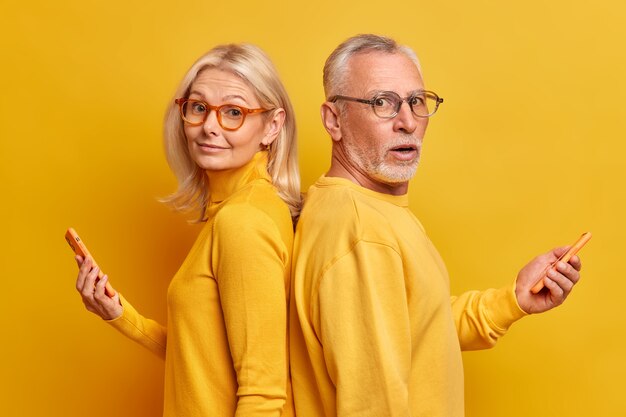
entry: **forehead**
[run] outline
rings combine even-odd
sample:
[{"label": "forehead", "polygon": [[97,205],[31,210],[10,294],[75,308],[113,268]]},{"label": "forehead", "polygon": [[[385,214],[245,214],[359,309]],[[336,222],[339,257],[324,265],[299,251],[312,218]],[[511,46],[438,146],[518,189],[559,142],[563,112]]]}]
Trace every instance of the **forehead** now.
[{"label": "forehead", "polygon": [[400,53],[369,52],[355,55],[349,59],[346,83],[349,93],[359,93],[363,94],[378,90],[387,91],[393,91],[401,95],[409,94],[410,92],[424,88],[422,77],[415,63],[405,55]]},{"label": "forehead", "polygon": [[239,96],[247,100],[254,99],[255,95],[248,83],[239,76],[229,70],[218,68],[208,68],[200,71],[191,85],[190,90],[191,94],[195,93],[216,99],[233,96]]}]

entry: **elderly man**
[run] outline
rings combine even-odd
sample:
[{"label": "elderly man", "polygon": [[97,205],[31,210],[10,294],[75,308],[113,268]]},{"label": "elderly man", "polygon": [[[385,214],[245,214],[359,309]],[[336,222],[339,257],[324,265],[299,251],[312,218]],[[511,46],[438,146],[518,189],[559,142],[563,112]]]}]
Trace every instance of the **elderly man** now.
[{"label": "elderly man", "polygon": [[417,57],[410,49],[387,38],[371,35],[360,35],[343,42],[329,57],[324,68],[324,86],[327,100],[321,107],[322,120],[333,142],[331,169],[309,189],[296,233],[291,301],[291,368],[297,415],[301,417],[340,416],[401,416],[448,417],[464,415],[462,350],[492,347],[515,321],[527,314],[546,311],[562,303],[579,278],[580,261],[576,256],[567,264],[560,261],[544,280],[545,289],[535,295],[530,290],[543,271],[568,248],[559,248],[535,258],[519,272],[517,279],[506,288],[467,292],[457,297],[450,297],[448,276],[443,262],[418,220],[408,208],[408,182],[416,171],[428,122],[443,100],[424,86]]}]

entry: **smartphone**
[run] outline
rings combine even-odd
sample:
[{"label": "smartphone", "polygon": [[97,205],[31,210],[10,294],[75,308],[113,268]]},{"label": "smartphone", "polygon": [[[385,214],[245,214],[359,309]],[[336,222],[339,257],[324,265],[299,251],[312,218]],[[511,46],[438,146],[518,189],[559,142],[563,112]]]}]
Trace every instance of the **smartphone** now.
[{"label": "smartphone", "polygon": [[587,232],[582,234],[578,240],[571,246],[569,250],[558,259],[545,269],[540,278],[534,285],[531,289],[532,294],[536,294],[541,291],[544,287],[544,279],[546,275],[549,270],[555,268],[557,263],[561,261],[566,263],[591,239],[592,235],[590,232]]},{"label": "smartphone", "polygon": [[[65,239],[76,255],[80,255],[84,260],[87,256],[91,258],[93,262],[93,267],[96,267],[97,265],[93,257],[90,253],[82,240],[73,228],[68,228],[65,235]],[[116,293],[108,282],[106,282],[105,287],[105,294],[112,298]],[[104,275],[100,269],[97,280],[101,279]]]}]

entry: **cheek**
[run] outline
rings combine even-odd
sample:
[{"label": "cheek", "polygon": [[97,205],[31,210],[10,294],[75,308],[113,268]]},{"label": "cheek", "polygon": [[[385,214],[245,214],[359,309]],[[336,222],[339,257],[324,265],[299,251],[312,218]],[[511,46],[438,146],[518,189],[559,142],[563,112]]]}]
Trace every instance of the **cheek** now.
[{"label": "cheek", "polygon": [[419,135],[420,139],[423,139],[424,134],[429,123],[430,118],[425,118],[419,125],[417,130],[419,131]]},{"label": "cheek", "polygon": [[231,146],[241,148],[256,148],[261,141],[263,136],[263,131],[261,127],[255,126],[248,126],[247,129],[245,125],[241,129],[224,135],[226,140]]},{"label": "cheek", "polygon": [[197,136],[200,127],[189,126],[185,125],[183,129],[184,130],[184,134],[187,141],[188,142]]}]

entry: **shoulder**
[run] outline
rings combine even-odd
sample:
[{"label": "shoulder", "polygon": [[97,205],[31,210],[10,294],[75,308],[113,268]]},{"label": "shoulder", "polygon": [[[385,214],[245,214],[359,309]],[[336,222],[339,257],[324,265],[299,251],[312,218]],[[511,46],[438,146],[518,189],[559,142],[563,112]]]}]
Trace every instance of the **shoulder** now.
[{"label": "shoulder", "polygon": [[253,184],[235,195],[225,203],[216,214],[213,225],[214,233],[238,236],[249,233],[262,232],[266,233],[270,232],[279,236],[284,235],[286,231],[292,231],[293,229],[289,208],[280,198],[271,184],[266,182],[262,182],[258,184]]},{"label": "shoulder", "polygon": [[[322,283],[328,281],[339,281],[346,285],[357,286],[367,273],[382,277],[392,272],[396,273],[402,265],[399,237],[394,232],[395,228],[391,227],[394,217],[395,209],[392,204],[360,192],[351,187],[338,185],[330,187],[311,187],[305,198],[304,206],[296,230],[293,255],[294,259],[293,277],[296,290],[303,294],[305,299],[311,299],[313,304]],[[398,273],[396,278],[403,275]],[[391,215],[384,210],[391,211]]]},{"label": "shoulder", "polygon": [[343,240],[348,239],[352,244],[359,240],[386,241],[393,237],[388,235],[390,218],[386,210],[393,210],[390,204],[359,192],[351,188],[339,185],[333,186],[319,187],[315,185],[310,188],[304,200],[304,205],[297,228],[303,233],[311,234],[321,238],[326,235],[332,240]]},{"label": "shoulder", "polygon": [[289,209],[286,203],[280,197],[276,189],[270,181],[260,179],[250,184],[231,198],[227,205],[231,207],[239,206],[239,208],[248,207],[254,210],[259,210],[266,213],[270,217],[278,219],[290,218]]},{"label": "shoulder", "polygon": [[[336,264],[366,265],[369,251],[388,253],[391,257],[400,254],[400,242],[390,222],[394,221],[395,208],[386,206],[391,204],[359,192],[351,187],[338,185],[339,186],[320,187],[314,186],[310,188],[305,199],[304,207],[296,229],[294,248],[295,270],[296,278],[315,281],[331,271]],[[388,209],[392,214],[386,213]]]}]

